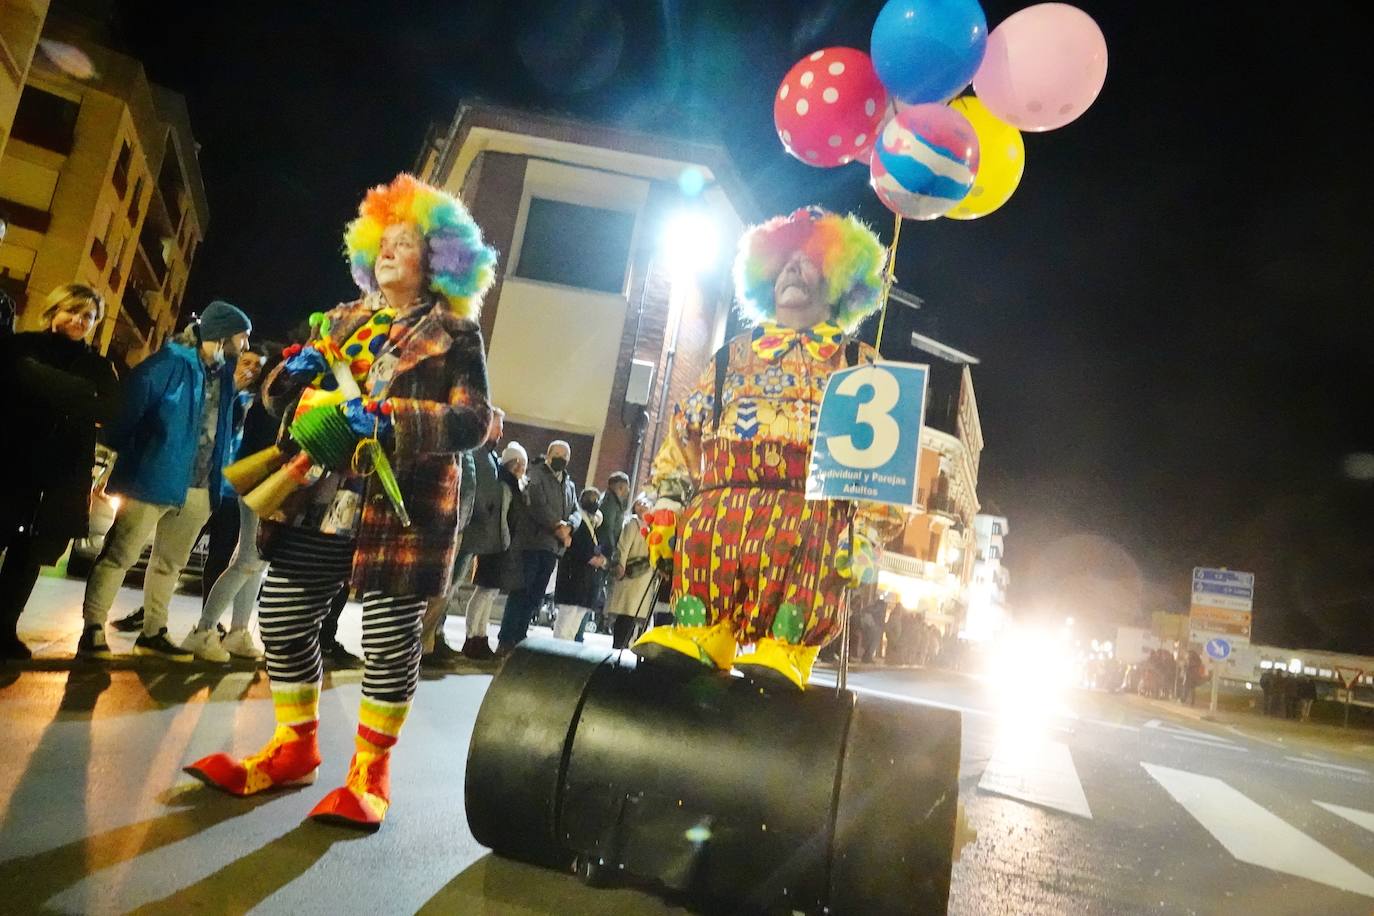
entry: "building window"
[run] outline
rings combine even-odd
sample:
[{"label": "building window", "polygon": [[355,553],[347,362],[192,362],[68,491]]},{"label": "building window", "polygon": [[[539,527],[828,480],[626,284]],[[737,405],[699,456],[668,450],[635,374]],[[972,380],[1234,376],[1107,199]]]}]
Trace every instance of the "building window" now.
[{"label": "building window", "polygon": [[123,199],[128,189],[129,170],[132,153],[132,149],[128,141],[123,141],[119,155],[115,164],[112,180],[113,185],[119,197]]},{"label": "building window", "polygon": [[80,108],[79,103],[58,95],[30,86],[25,86],[17,108],[10,137],[65,155],[71,152],[74,141],[74,132]]},{"label": "building window", "polygon": [[144,176],[140,175],[136,180],[130,202],[128,212],[129,219],[132,224],[136,224],[140,214],[140,202],[145,181]]},{"label": "building window", "polygon": [[573,204],[544,198],[532,197],[529,202],[516,277],[617,294],[623,292],[636,218],[634,213]]},{"label": "building window", "polygon": [[1000,550],[996,545],[989,548],[988,554],[989,558],[995,560],[1000,559],[1001,555]]},{"label": "building window", "polygon": [[991,533],[994,535],[999,535],[1003,534],[1002,526],[1000,522],[992,522]]}]

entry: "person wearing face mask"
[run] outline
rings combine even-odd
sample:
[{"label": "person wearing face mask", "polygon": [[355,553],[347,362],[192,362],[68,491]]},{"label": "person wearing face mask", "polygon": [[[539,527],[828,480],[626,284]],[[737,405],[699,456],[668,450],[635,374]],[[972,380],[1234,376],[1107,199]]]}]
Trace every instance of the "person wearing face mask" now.
[{"label": "person wearing face mask", "polygon": [[[880,306],[886,251],[875,235],[855,218],[808,207],[749,229],[741,239],[734,274],[740,311],[756,326],[727,343],[673,413],[669,432],[652,468],[652,485],[659,495],[649,538],[654,565],[672,570],[674,625],[650,629],[633,647],[644,660],[739,668],[750,676],[803,688],[819,649],[840,632],[841,593],[850,576],[839,556],[854,523],[858,538],[874,544],[900,523],[900,515],[883,507],[855,509],[839,501],[806,500],[804,491],[817,414],[826,385],[834,371],[878,358],[874,349],[852,337],[861,322]],[[753,652],[736,657],[738,648],[753,646]]]},{"label": "person wearing face mask", "polygon": [[168,604],[195,541],[221,496],[223,468],[231,461],[235,397],[233,375],[239,354],[247,345],[252,326],[247,315],[229,302],[212,301],[195,321],[132,371],[123,387],[123,404],[109,431],[109,444],[118,454],[105,490],[123,499],[88,580],[83,605],[84,626],[77,648],[77,657],[107,659],[113,656],[106,639],[105,626],[109,610],[129,568],[136,562],[150,536],[154,544],[144,582],[144,623],[133,652],[175,661],[190,661],[193,655],[167,639]]},{"label": "person wearing face mask", "polygon": [[513,536],[512,550],[518,554],[519,586],[510,593],[503,615],[498,640],[497,657],[504,657],[526,638],[530,624],[543,599],[556,566],[572,542],[572,534],[582,521],[576,485],[567,469],[571,452],[569,443],[555,439],[547,448],[544,461],[529,468],[525,489],[526,507],[519,513]]},{"label": "person wearing face mask", "polygon": [[607,566],[609,550],[599,542],[597,531],[603,519],[598,507],[602,495],[593,487],[588,487],[579,496],[580,519],[570,538],[570,543],[559,561],[555,593],[558,612],[553,631],[554,638],[581,641],[583,628],[589,615],[604,604],[604,571]]},{"label": "person wearing face mask", "polygon": [[117,407],[118,387],[114,366],[91,347],[88,339],[105,315],[105,305],[99,293],[86,286],[72,284],[56,288],[48,298],[43,314],[47,327],[42,331],[0,337],[0,387],[11,399],[10,427],[18,440],[0,450],[0,477],[8,486],[0,507],[0,549],[6,551],[0,569],[0,658],[26,660],[32,655],[17,634],[17,623],[35,584],[41,566],[56,563],[72,538],[86,535],[97,428],[113,419]]}]

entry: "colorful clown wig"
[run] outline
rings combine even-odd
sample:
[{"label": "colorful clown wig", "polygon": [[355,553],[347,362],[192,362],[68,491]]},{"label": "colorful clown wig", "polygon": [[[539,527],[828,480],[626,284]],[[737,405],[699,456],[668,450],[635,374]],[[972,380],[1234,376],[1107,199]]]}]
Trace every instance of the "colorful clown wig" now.
[{"label": "colorful clown wig", "polygon": [[406,223],[416,226],[426,245],[425,265],[428,277],[428,288],[445,300],[457,316],[475,320],[480,310],[483,296],[493,282],[497,252],[483,243],[480,229],[464,206],[456,197],[425,183],[403,172],[388,185],[380,185],[370,190],[359,207],[359,217],[348,224],[344,236],[345,250],[355,282],[364,292],[375,292],[378,288],[374,272],[384,230],[393,224]]},{"label": "colorful clown wig", "polygon": [[886,251],[876,235],[852,215],[840,216],[815,207],[799,209],[787,216],[779,216],[747,230],[741,239],[734,267],[734,280],[739,310],[745,319],[756,324],[775,315],[774,284],[786,263],[797,251],[803,251],[821,269],[827,301],[833,309],[833,320],[849,333],[866,317],[874,312],[880,304]]}]

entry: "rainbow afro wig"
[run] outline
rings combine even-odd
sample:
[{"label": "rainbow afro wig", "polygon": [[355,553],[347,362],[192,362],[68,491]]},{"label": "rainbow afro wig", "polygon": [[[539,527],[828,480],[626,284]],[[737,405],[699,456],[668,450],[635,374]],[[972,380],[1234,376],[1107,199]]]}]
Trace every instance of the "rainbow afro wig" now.
[{"label": "rainbow afro wig", "polygon": [[447,302],[452,312],[460,317],[475,320],[480,310],[483,296],[494,280],[497,252],[483,243],[480,229],[458,198],[402,172],[389,184],[371,188],[359,208],[359,216],[345,227],[344,244],[352,275],[358,286],[367,293],[378,290],[374,272],[383,233],[391,225],[406,223],[416,226],[425,241],[428,288]]},{"label": "rainbow afro wig", "polygon": [[734,280],[740,313],[754,324],[775,316],[774,284],[784,265],[798,251],[803,251],[821,269],[827,301],[833,308],[833,320],[847,332],[852,332],[862,320],[878,308],[881,297],[886,250],[874,233],[852,215],[841,216],[813,206],[774,218],[747,230],[741,239],[734,267]]}]

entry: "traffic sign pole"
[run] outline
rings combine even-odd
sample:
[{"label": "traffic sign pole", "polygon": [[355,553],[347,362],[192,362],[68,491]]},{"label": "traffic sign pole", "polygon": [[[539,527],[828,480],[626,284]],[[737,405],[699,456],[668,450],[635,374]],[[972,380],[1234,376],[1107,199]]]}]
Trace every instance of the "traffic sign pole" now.
[{"label": "traffic sign pole", "polygon": [[1218,666],[1220,662],[1214,663],[1211,678],[1211,688],[1209,708],[1210,713],[1216,713],[1218,708],[1219,675]]}]

